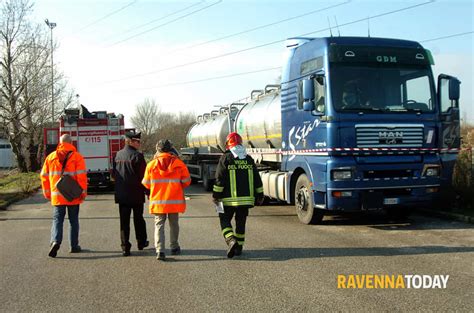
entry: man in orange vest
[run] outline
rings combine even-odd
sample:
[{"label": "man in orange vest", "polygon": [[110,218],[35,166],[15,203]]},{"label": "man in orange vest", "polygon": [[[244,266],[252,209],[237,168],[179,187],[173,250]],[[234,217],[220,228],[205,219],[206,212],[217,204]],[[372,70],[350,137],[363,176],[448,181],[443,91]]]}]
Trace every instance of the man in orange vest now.
[{"label": "man in orange vest", "polygon": [[184,213],[186,208],[184,193],[184,188],[189,186],[191,182],[191,178],[186,166],[176,155],[172,153],[173,149],[171,142],[167,139],[158,141],[156,148],[158,153],[155,156],[153,160],[148,163],[142,183],[146,188],[150,189],[149,210],[150,214],[155,215],[155,246],[158,260],[165,261],[165,235],[164,226],[167,218],[169,218],[170,232],[170,246],[172,255],[176,255],[181,253],[181,249],[178,242],[179,234],[179,213]]},{"label": "man in orange vest", "polygon": [[[62,242],[63,232],[63,224],[67,208],[68,218],[70,223],[69,238],[71,247],[70,252],[77,253],[81,251],[79,244],[79,206],[84,200],[87,194],[87,178],[85,161],[81,155],[72,144],[71,135],[65,134],[60,137],[60,142],[56,150],[47,156],[40,174],[43,194],[46,199],[50,200],[54,208],[49,256],[55,258]],[[56,186],[61,176],[63,165],[66,159],[66,165],[64,169],[64,175],[68,175],[75,179],[84,191],[80,197],[69,201],[64,197],[60,193]]]}]

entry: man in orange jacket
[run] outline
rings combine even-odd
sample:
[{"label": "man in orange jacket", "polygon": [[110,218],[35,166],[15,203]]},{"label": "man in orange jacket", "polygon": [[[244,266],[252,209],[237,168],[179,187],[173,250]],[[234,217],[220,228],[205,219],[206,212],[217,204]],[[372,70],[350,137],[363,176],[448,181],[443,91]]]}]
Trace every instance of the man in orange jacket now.
[{"label": "man in orange jacket", "polygon": [[[69,238],[71,247],[70,252],[77,253],[81,251],[79,244],[79,206],[85,198],[87,193],[87,178],[85,161],[81,155],[72,144],[71,135],[65,134],[60,137],[60,142],[55,151],[48,155],[45,161],[40,175],[41,179],[43,194],[46,199],[50,200],[54,208],[49,256],[55,258],[61,245],[63,234],[63,224],[67,208],[68,218],[70,223]],[[66,165],[64,169],[64,174],[70,176],[77,181],[83,190],[83,192],[80,197],[69,201],[61,195],[56,185],[61,177],[64,161],[67,157]]]},{"label": "man in orange jacket", "polygon": [[186,208],[184,193],[184,188],[190,185],[191,181],[190,175],[186,166],[178,157],[171,152],[173,148],[171,143],[168,139],[157,142],[157,153],[153,160],[148,163],[142,183],[146,188],[150,189],[149,210],[150,214],[155,215],[155,246],[157,254],[157,259],[163,261],[166,259],[165,252],[165,234],[164,227],[167,217],[169,218],[170,232],[170,246],[172,255],[176,255],[181,253],[181,249],[178,242],[179,232],[179,213],[184,213]]}]

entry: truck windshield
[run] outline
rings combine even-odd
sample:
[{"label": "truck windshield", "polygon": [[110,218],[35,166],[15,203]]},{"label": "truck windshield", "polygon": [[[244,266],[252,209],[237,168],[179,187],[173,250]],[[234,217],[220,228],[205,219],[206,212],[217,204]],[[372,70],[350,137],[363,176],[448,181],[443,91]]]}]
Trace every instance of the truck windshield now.
[{"label": "truck windshield", "polygon": [[368,112],[378,113],[382,112],[395,113],[418,112],[429,112],[433,111],[435,95],[431,74],[427,68],[411,66],[401,67],[392,67],[376,65],[361,66],[357,65],[333,64],[331,71],[331,85],[332,99],[334,107],[338,112]]}]

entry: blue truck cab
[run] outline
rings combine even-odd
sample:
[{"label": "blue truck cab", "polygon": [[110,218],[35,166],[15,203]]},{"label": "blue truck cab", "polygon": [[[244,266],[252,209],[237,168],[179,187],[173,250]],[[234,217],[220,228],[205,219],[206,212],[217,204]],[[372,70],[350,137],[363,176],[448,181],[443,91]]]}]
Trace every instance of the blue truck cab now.
[{"label": "blue truck cab", "polygon": [[328,212],[341,212],[386,209],[403,214],[408,213],[407,209],[427,204],[435,200],[442,186],[449,181],[460,142],[459,105],[460,82],[454,77],[441,74],[436,84],[431,68],[434,63],[431,53],[415,41],[365,37],[329,37],[325,38],[292,38],[287,41],[287,58],[283,68],[281,86],[281,171],[288,173],[287,194],[293,195],[286,200],[295,203],[299,219],[304,223],[318,223]]}]

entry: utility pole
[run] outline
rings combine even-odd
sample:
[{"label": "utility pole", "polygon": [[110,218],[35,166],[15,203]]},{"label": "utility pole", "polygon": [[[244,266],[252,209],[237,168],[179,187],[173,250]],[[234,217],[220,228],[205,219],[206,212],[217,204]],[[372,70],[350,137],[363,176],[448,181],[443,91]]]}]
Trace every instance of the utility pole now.
[{"label": "utility pole", "polygon": [[53,29],[58,25],[55,23],[51,22],[47,19],[45,19],[45,21],[46,25],[50,28],[51,32],[51,95],[52,115],[52,123],[56,122],[55,121],[54,116],[54,74],[53,47]]}]

